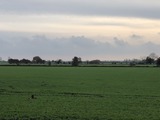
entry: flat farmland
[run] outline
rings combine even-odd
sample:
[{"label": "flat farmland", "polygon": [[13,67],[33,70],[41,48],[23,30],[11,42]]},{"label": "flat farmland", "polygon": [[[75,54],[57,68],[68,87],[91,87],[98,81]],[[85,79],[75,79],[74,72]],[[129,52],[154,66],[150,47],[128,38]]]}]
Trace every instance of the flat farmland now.
[{"label": "flat farmland", "polygon": [[66,120],[132,120],[151,120],[160,119],[160,68],[152,67],[94,67],[0,67],[0,119],[21,119],[25,120],[32,119],[41,119]]}]

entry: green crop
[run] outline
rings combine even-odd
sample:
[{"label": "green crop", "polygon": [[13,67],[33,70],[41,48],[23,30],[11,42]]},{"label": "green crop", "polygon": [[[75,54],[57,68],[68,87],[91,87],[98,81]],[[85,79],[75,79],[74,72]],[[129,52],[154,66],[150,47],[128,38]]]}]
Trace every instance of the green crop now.
[{"label": "green crop", "polygon": [[36,119],[75,120],[151,120],[160,119],[160,70],[159,68],[147,67],[149,68],[141,67],[138,68],[134,67],[0,67],[0,119]]}]

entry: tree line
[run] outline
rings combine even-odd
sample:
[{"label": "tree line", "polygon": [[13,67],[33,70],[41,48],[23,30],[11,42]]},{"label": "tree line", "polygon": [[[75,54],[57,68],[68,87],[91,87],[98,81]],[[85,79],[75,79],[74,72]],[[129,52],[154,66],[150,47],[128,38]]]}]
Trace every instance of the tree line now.
[{"label": "tree line", "polygon": [[9,58],[8,61],[9,64],[14,64],[18,65],[25,64],[48,64],[50,67],[52,63],[57,64],[71,64],[73,66],[78,66],[81,62],[81,58],[80,57],[76,57],[76,55],[72,60],[72,61],[67,62],[61,60],[63,59],[59,59],[54,61],[55,60],[49,61],[47,61],[42,59],[38,56],[34,56],[32,60],[26,59],[24,58],[20,60],[19,59],[15,59]]},{"label": "tree line", "polygon": [[[79,57],[75,56],[72,60],[73,61],[62,61],[62,59],[55,60],[49,61],[44,60],[38,56],[34,56],[32,60],[24,59],[18,60],[20,59],[11,59],[13,58],[8,59],[8,63],[11,64],[21,65],[22,64],[48,64],[50,66],[53,64],[69,64],[73,66],[80,66],[78,65],[82,63],[85,64],[103,64],[108,63],[110,62],[103,61],[97,60],[99,59],[87,61],[81,61],[83,60]],[[130,66],[134,66],[138,64],[149,65],[155,65],[160,66],[160,57],[159,57],[154,53],[152,53],[144,59],[140,60],[134,59],[135,60],[123,61],[113,61],[109,63],[112,64],[130,64]]]},{"label": "tree line", "polygon": [[18,64],[16,65],[23,64],[29,64],[33,63],[38,64],[44,64],[45,62],[45,60],[42,60],[39,56],[35,56],[35,58],[34,56],[32,61],[27,59],[23,59],[19,60],[20,59],[15,59],[9,58],[8,61],[9,64]]}]

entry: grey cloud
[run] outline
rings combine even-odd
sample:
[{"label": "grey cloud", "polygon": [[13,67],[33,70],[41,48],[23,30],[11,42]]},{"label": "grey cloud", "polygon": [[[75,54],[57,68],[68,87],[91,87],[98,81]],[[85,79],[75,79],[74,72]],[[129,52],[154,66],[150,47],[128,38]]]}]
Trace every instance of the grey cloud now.
[{"label": "grey cloud", "polygon": [[127,56],[128,58],[132,58],[136,56],[140,57],[141,56],[147,55],[152,52],[156,53],[156,54],[160,55],[160,45],[155,44],[151,42],[145,43],[141,45],[131,45],[128,43],[118,38],[114,38],[114,44],[110,44],[107,42],[99,42],[95,40],[87,38],[83,36],[74,36],[66,38],[49,38],[43,35],[38,35],[30,37],[24,35],[23,37],[15,36],[11,33],[8,33],[8,36],[10,36],[10,38],[5,39],[5,36],[1,35],[0,38],[0,57],[9,57],[7,56],[14,57],[20,57],[18,58],[28,57],[30,58],[36,55],[38,55],[45,59],[54,59],[60,57],[63,59],[68,59],[70,60],[74,55],[79,56],[85,59],[89,56],[91,57],[91,56],[95,58],[99,56],[103,56],[107,59],[106,55],[107,56],[113,56],[115,57],[119,56],[123,58],[122,56]]},{"label": "grey cloud", "polygon": [[123,47],[130,45],[126,42],[117,38],[118,37],[114,37],[114,41],[117,46],[122,47]]},{"label": "grey cloud", "polygon": [[1,13],[5,13],[24,14],[51,14],[68,14],[83,15],[87,15],[106,16],[116,16],[133,17],[150,18],[159,19],[160,17],[159,10],[160,12],[160,1],[158,0],[136,0],[132,1],[124,0],[111,0],[113,1],[107,0],[98,0],[100,1],[94,0],[89,0],[85,1],[79,0],[44,0],[17,0],[1,0],[0,7],[0,9]]},{"label": "grey cloud", "polygon": [[[160,45],[155,44],[151,42],[148,42],[144,44],[143,43],[142,48],[146,50],[146,52],[149,52],[150,50],[150,53],[154,52],[152,53],[157,53],[160,54],[158,51],[160,50],[159,46],[160,48]],[[157,52],[155,52],[155,51],[156,51]]]},{"label": "grey cloud", "polygon": [[134,34],[129,37],[132,39],[142,39],[143,37],[143,36],[135,34]]}]

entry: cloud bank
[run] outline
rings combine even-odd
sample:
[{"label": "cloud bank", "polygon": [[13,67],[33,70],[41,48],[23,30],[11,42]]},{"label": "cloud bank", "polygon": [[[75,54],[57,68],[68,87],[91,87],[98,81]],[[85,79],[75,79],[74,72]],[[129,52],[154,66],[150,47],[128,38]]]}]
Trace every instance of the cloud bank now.
[{"label": "cloud bank", "polygon": [[35,0],[1,0],[0,7],[0,13],[20,14],[67,14],[82,15],[86,15],[91,16],[89,15],[100,16],[113,16],[132,17],[148,18],[155,19],[160,19],[160,13],[159,15],[160,7],[160,1],[158,0],[136,0],[132,1],[126,0],[97,0],[89,0],[85,1],[81,0]]},{"label": "cloud bank", "polygon": [[132,45],[127,42],[116,37],[112,38],[113,43],[103,42],[99,42],[101,41],[91,39],[84,36],[75,36],[63,38],[49,38],[44,35],[25,36],[16,36],[16,35],[12,33],[8,33],[6,34],[0,33],[0,57],[5,58],[9,57],[16,58],[31,58],[34,56],[38,55],[45,59],[58,59],[60,58],[66,60],[70,60],[75,56],[83,57],[81,58],[84,60],[91,59],[98,58],[96,59],[107,60],[114,60],[115,58],[122,59],[122,60],[128,58],[140,58],[141,56],[145,56],[153,52],[154,52],[159,55],[160,55],[160,45],[155,44],[151,42],[147,42],[142,44],[136,45]]}]

